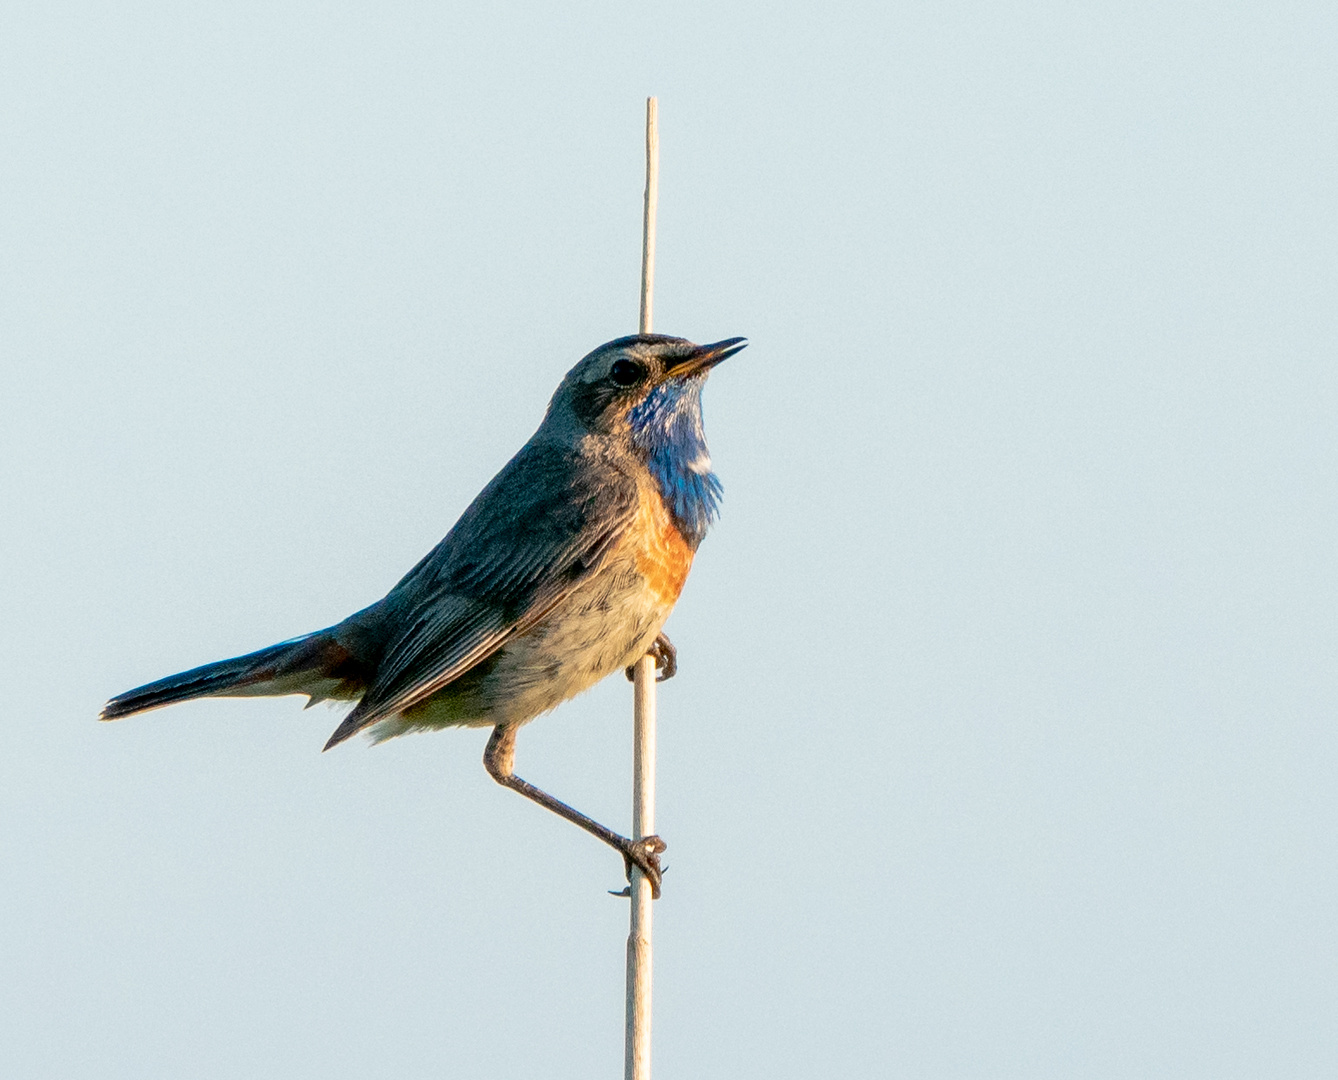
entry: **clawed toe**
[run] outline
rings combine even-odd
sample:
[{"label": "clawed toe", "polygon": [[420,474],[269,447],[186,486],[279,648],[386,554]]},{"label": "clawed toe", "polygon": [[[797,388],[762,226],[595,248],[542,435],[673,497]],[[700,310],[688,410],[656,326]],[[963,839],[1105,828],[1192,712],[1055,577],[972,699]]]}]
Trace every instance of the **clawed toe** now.
[{"label": "clawed toe", "polygon": [[624,890],[610,894],[620,896],[631,896],[630,884],[633,864],[639,868],[651,883],[653,899],[659,899],[664,869],[660,867],[659,856],[668,846],[659,836],[651,835],[638,840],[628,840],[622,850],[629,884]]},{"label": "clawed toe", "polygon": [[650,654],[655,658],[658,682],[666,681],[674,677],[677,672],[677,650],[665,635],[661,633],[657,637],[650,650]]},{"label": "clawed toe", "polygon": [[[677,672],[677,650],[665,635],[661,632],[646,652],[655,660],[656,682],[663,682],[674,677]],[[635,665],[625,668],[625,675],[629,681],[634,681],[635,673]]]}]

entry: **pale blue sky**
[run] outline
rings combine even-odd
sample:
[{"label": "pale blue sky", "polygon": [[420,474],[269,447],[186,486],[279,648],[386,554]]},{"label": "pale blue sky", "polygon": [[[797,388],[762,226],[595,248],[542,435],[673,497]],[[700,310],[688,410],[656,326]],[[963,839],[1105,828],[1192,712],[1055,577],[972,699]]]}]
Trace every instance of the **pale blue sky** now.
[{"label": "pale blue sky", "polygon": [[[535,426],[560,375],[590,347],[636,327],[643,97],[661,97],[663,161],[657,329],[703,341],[746,334],[753,345],[711,377],[704,408],[725,505],[671,624],[682,674],[661,693],[659,822],[671,867],[657,915],[656,1075],[660,1078],[865,1076],[1071,1078],[1323,1076],[1338,1072],[1336,549],[1338,18],[1329,4],[619,5],[312,5],[279,1],[190,10],[166,3],[11,5],[0,16],[0,660],[7,692],[0,725],[0,1075],[43,1078],[586,1077],[619,1075],[625,909],[615,855],[486,778],[480,731],[319,750],[338,717],[295,700],[201,702],[104,726],[93,721],[103,699],[134,684],[325,625],[377,598],[433,544]],[[630,816],[630,689],[614,679],[522,732],[517,771],[616,826]]]}]

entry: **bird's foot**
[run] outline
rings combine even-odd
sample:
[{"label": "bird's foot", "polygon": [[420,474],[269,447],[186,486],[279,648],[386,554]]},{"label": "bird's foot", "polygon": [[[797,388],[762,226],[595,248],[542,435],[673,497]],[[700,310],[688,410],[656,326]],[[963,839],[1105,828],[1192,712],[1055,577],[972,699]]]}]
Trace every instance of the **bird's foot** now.
[{"label": "bird's foot", "polygon": [[615,892],[611,891],[611,895],[631,897],[632,865],[640,869],[651,884],[653,899],[660,899],[663,872],[668,868],[661,868],[658,855],[667,849],[666,843],[657,835],[650,835],[638,840],[625,839],[624,844],[620,846],[624,859],[625,869],[630,884],[622,890]]},{"label": "bird's foot", "polygon": [[657,682],[667,681],[675,676],[677,672],[677,650],[666,636],[661,632],[657,637],[650,650],[650,655],[655,659],[657,675]]},{"label": "bird's foot", "polygon": [[[656,682],[663,682],[674,677],[677,672],[677,651],[665,634],[659,633],[646,654],[654,658],[656,670]],[[629,681],[634,681],[634,666],[629,666],[625,671],[626,676]]]}]

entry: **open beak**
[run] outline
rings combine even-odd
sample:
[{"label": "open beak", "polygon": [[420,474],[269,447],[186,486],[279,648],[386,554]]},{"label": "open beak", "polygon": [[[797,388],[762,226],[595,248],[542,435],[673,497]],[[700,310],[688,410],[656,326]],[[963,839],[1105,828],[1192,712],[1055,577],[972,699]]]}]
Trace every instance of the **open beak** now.
[{"label": "open beak", "polygon": [[748,343],[746,338],[736,337],[714,343],[698,346],[695,351],[676,360],[666,373],[671,375],[680,377],[704,373],[722,361],[742,350]]}]

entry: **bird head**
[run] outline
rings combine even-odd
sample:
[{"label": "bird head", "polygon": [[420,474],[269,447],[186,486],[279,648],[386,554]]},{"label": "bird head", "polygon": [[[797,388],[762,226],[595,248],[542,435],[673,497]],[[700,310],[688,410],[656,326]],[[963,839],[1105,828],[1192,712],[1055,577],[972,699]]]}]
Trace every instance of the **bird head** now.
[{"label": "bird head", "polygon": [[722,488],[713,472],[703,430],[700,394],[711,368],[747,345],[742,337],[700,346],[684,339],[659,335],[637,335],[614,340],[592,351],[569,372],[554,395],[538,437],[576,444],[592,439],[619,452],[632,453],[645,464],[682,536],[695,548],[716,515]]},{"label": "bird head", "polygon": [[734,338],[701,346],[682,338],[647,334],[620,338],[597,347],[570,370],[550,402],[546,425],[576,428],[580,434],[630,437],[644,443],[650,426],[671,416],[695,415],[700,423],[700,391],[712,367],[745,347],[746,339]]}]

